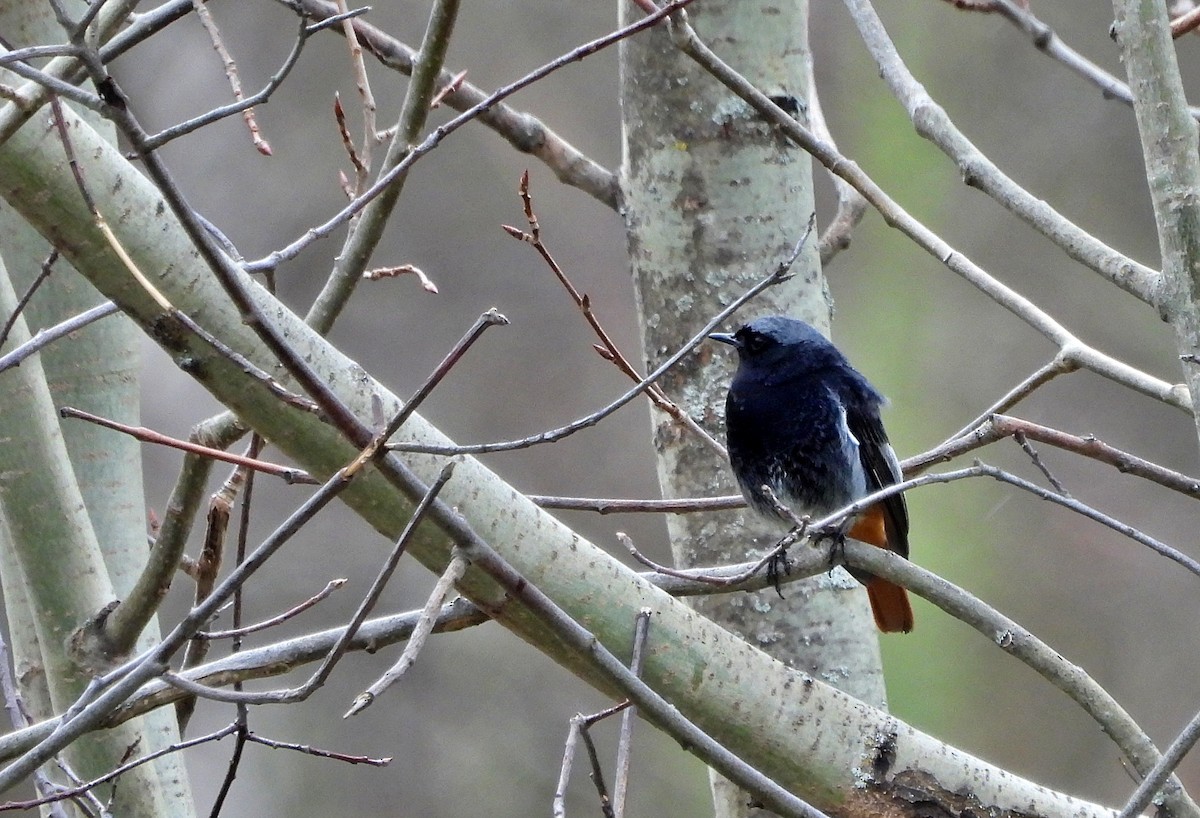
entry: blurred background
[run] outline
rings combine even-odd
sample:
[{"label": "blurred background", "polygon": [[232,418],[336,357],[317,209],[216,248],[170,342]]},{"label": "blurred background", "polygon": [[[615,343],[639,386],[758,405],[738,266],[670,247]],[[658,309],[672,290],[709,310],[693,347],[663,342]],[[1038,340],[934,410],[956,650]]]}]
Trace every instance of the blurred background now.
[{"label": "blurred background", "polygon": [[[441,294],[428,295],[410,278],[363,285],[331,338],[399,396],[409,394],[480,312],[495,305],[513,325],[490,332],[425,404],[422,412],[460,443],[507,439],[561,425],[606,403],[627,387],[615,369],[592,353],[589,329],[533,250],[502,233],[501,223],[524,225],[516,181],[528,166],[545,241],[626,351],[637,360],[637,331],[621,218],[480,126],[468,126],[414,168],[375,264],[417,264],[435,280]],[[368,722],[341,719],[349,701],[397,658],[399,647],[346,659],[331,682],[304,706],[253,710],[250,726],[264,735],[348,753],[395,757],[386,769],[361,767],[249,746],[225,816],[531,814],[548,813],[570,716],[611,703],[497,626],[433,639],[413,671],[372,708]],[[1200,705],[1200,599],[1197,578],[1105,528],[997,485],[975,480],[911,492],[913,558],[1000,608],[1098,679],[1163,747]],[[1153,268],[1158,256],[1133,114],[1042,55],[1005,20],[928,1],[880,4],[886,25],[912,70],[962,129],[1008,173],[1085,228]],[[1165,380],[1180,378],[1172,331],[1157,315],[1065,256],[959,179],[957,171],[918,136],[888,93],[840,4],[816,2],[811,23],[818,90],[838,144],[904,206],[986,270],[1038,302],[1087,342]],[[967,422],[1056,352],[1048,343],[869,214],[827,272],[835,304],[834,339],[893,403],[884,420],[902,457],[926,450]],[[1118,806],[1135,785],[1110,741],[1065,696],[971,630],[918,600],[916,632],[883,640],[891,709],[916,727],[1052,788]],[[251,259],[280,247],[345,204],[336,173],[350,170],[331,111],[339,90],[355,137],[361,128],[345,42],[329,32],[311,40],[292,76],[256,116],[275,155],[259,156],[238,117],[174,142],[164,153],[191,201]],[[446,67],[485,89],[495,88],[616,26],[613,3],[509,0],[465,6]],[[343,508],[328,510],[267,567],[248,599],[250,621],[285,610],[341,575],[349,588],[266,639],[345,621],[390,545]],[[646,406],[635,403],[602,425],[552,446],[489,457],[488,464],[529,493],[658,497]],[[1113,444],[1174,469],[1199,474],[1193,420],[1084,372],[1056,380],[1019,408],[1020,416]],[[165,127],[230,101],[222,66],[193,16],[118,60],[116,74],[148,129]],[[616,51],[568,67],[511,99],[611,170],[621,161]],[[1058,451],[1045,451],[1046,462],[1076,497],[1198,557],[1196,504]],[[707,779],[700,763],[644,724],[637,731],[631,813],[694,817],[708,811]],[[290,50],[296,26],[291,11],[273,2],[210,4],[249,91],[261,87]],[[144,423],[179,437],[219,407],[146,342]],[[1108,4],[1062,0],[1033,10],[1086,57],[1121,76]],[[654,558],[669,560],[663,520],[652,516],[565,514],[583,535],[618,554],[614,531],[625,530]],[[304,313],[328,271],[341,235],[279,270],[283,301]],[[188,762],[200,811],[213,801],[232,744],[190,750]],[[380,4],[367,19],[415,47],[424,32],[428,3]],[[420,607],[433,578],[409,561],[381,604],[380,613]],[[382,128],[395,122],[408,80],[367,59]],[[177,452],[146,448],[148,504],[161,512],[179,466]],[[261,480],[256,532],[262,536],[308,493]],[[579,761],[568,806],[573,814],[595,814],[595,797]],[[1187,83],[1200,84],[1200,37],[1177,43]],[[981,456],[1035,478],[1027,459],[1011,442]],[[231,721],[231,709],[203,702],[190,734]],[[185,611],[191,590],[181,581],[172,592],[171,613]],[[1191,759],[1181,773],[1200,794],[1200,759]],[[830,215],[829,183],[818,179],[821,223]],[[600,730],[601,748],[609,752],[616,725]]]}]

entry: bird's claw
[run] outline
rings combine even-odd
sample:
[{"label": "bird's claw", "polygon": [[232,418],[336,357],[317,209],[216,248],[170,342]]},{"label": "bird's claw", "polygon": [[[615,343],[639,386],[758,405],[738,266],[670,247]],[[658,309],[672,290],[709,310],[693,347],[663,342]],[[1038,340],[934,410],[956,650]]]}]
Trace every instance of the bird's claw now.
[{"label": "bird's claw", "polygon": [[791,561],[788,557],[786,547],[779,547],[766,563],[767,579],[774,588],[780,599],[784,599],[781,587],[781,579],[783,575],[790,575],[791,569]]}]

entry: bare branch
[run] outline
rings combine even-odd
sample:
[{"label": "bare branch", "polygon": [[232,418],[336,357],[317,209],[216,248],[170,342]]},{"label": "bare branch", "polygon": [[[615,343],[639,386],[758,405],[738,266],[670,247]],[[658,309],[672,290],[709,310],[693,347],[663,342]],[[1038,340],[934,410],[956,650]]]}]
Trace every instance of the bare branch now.
[{"label": "bare branch", "polygon": [[350,60],[363,113],[363,138],[361,156],[354,149],[343,126],[343,135],[347,142],[348,151],[356,171],[356,183],[353,189],[356,195],[366,186],[370,167],[372,163],[373,144],[377,138],[376,112],[377,106],[372,92],[363,57],[363,51],[355,32],[355,22],[349,14],[349,10],[346,0],[336,0],[336,6],[342,18],[341,32],[345,38],[349,49]]},{"label": "bare branch", "polygon": [[50,795],[24,801],[11,801],[0,804],[0,811],[25,810],[34,809],[43,805],[69,799],[91,791],[102,784],[116,779],[130,770],[169,754],[183,751],[199,745],[220,740],[236,731],[237,725],[231,724],[214,732],[188,740],[175,743],[122,764],[101,776],[72,788],[62,788]]},{"label": "bare branch", "polygon": [[[219,29],[206,2],[202,0],[193,0],[193,7],[203,27],[208,34],[214,49],[221,59],[234,99],[238,102],[244,102],[245,98],[242,89],[236,63],[221,37]],[[253,144],[260,153],[269,156],[272,152],[269,144],[262,136],[251,106],[243,110],[243,118],[251,135]]]},{"label": "bare branch", "polygon": [[[335,24],[341,20],[340,15],[310,26],[302,19],[296,40],[291,51],[281,66],[269,79],[266,85],[257,93],[225,106],[218,107],[199,116],[173,126],[142,140],[142,151],[154,151],[173,140],[232,115],[241,113],[245,116],[254,106],[267,102],[294,68],[309,37],[324,28]],[[251,130],[256,146],[261,152],[269,154],[270,150],[258,135],[255,125]],[[365,13],[365,8],[349,12],[350,16]]]},{"label": "bare branch", "polygon": [[[618,207],[620,195],[615,174],[588,157],[533,115],[516,110],[503,103],[498,103],[480,112],[478,121],[500,134],[518,151],[535,156],[554,172],[560,182],[578,188],[615,211]],[[417,55],[416,51],[385,32],[362,20],[354,20],[354,31],[362,45],[384,65],[405,74],[410,74]],[[464,81],[441,99],[451,108],[464,112],[477,107],[489,97],[486,91]],[[328,0],[301,0],[301,7],[316,19],[320,19],[336,11],[336,6]],[[444,71],[438,75],[438,85],[444,89],[452,87],[464,72]]]},{"label": "bare branch", "polygon": [[376,758],[358,755],[352,755],[320,749],[306,745],[270,739],[250,732],[246,740],[276,749],[284,749],[356,765],[361,764],[378,767],[386,766],[392,762],[392,757]]},{"label": "bare branch", "polygon": [[857,165],[803,126],[723,61],[704,44],[686,21],[686,13],[681,11],[672,15],[672,34],[680,48],[835,174],[849,182],[895,227],[953,271],[1057,345],[1061,355],[1079,365],[1154,399],[1184,411],[1191,412],[1191,399],[1185,387],[1158,379],[1083,343],[1035,303],[990,275],[908,213]]},{"label": "bare branch", "polygon": [[0,346],[4,345],[14,325],[37,290],[48,278],[53,267],[59,256],[57,248],[52,248],[47,257],[43,262],[38,274],[18,300],[15,308],[0,330]]},{"label": "bare branch", "polygon": [[[624,818],[629,780],[632,731],[637,707],[631,706],[622,712],[616,759],[613,792],[613,808],[614,818]],[[652,613],[651,609],[643,608],[636,617],[630,666],[631,673],[640,678],[650,620]]]},{"label": "bare branch", "polygon": [[770,274],[740,296],[704,325],[702,329],[657,368],[620,397],[599,410],[562,427],[517,440],[445,448],[414,443],[390,444],[389,449],[438,454],[474,454],[521,449],[544,443],[556,442],[580,430],[594,426],[623,406],[633,400],[708,337],[709,333],[762,291],[789,278],[788,271],[798,255],[804,240],[811,231],[811,219],[809,228],[795,247],[790,258],[785,260]]},{"label": "bare branch", "polygon": [[1147,773],[1116,818],[1135,818],[1148,808],[1156,797],[1162,798],[1165,794],[1160,791],[1187,754],[1200,739],[1200,713],[1197,713],[1167,749],[1155,767]]},{"label": "bare branch", "polygon": [[[895,48],[869,0],[845,0],[864,41],[871,52],[892,92],[906,109],[918,133],[933,143],[959,167],[965,183],[978,188],[1052,242],[1071,258],[1098,273],[1127,292],[1156,308],[1161,307],[1161,274],[1114,250],[1063,216],[1043,200],[1035,196],[1006,175],[956,128],[943,108],[930,97],[909,71]],[[1029,14],[1010,0],[995,0],[997,9],[1024,18]]]},{"label": "bare branch", "polygon": [[191,442],[173,438],[146,427],[132,426],[114,421],[68,406],[59,408],[60,417],[79,419],[123,433],[141,441],[161,445],[250,469],[283,479],[287,484],[316,484],[319,483],[304,470],[247,457]]},{"label": "bare branch", "polygon": [[246,270],[257,271],[276,268],[280,263],[294,258],[315,240],[326,237],[346,223],[420,158],[434,149],[448,136],[468,122],[477,118],[511,95],[563,67],[583,59],[655,24],[675,10],[685,7],[692,0],[674,0],[658,12],[572,50],[508,85],[502,87],[465,110],[462,114],[437,128],[407,153],[405,159],[379,178],[375,183],[341,211],[323,224],[308,230],[303,237],[259,260],[246,265]]},{"label": "bare branch", "polygon": [[306,600],[279,614],[257,623],[229,630],[198,632],[195,637],[210,641],[229,638],[241,637],[274,627],[293,618],[315,606],[346,584],[348,580],[344,578],[337,578],[328,582],[323,589]]},{"label": "bare branch", "polygon": [[19,364],[24,360],[57,340],[100,319],[119,312],[118,306],[109,300],[80,314],[67,319],[53,327],[40,330],[27,342],[0,356],[0,372]]},{"label": "bare branch", "polygon": [[[526,233],[506,225],[502,227],[508,234],[534,247],[566,291],[601,343],[596,348],[601,356],[612,363],[625,375],[636,383],[643,377],[618,347],[606,330],[592,308],[588,296],[579,292],[542,241],[539,223],[533,209],[528,169],[521,176],[519,191],[530,232]],[[657,384],[650,384],[644,392],[653,405],[670,416],[678,423],[696,435],[723,458],[727,456],[724,446],[714,438],[665,394]]]},{"label": "bare branch", "polygon": [[356,698],[352,706],[342,717],[345,718],[356,715],[368,707],[415,664],[416,658],[432,632],[437,613],[441,610],[447,597],[464,574],[469,563],[456,551],[448,565],[431,592],[410,638],[397,662],[382,676]]},{"label": "bare branch", "polygon": [[587,511],[593,511],[600,514],[623,513],[687,513],[745,508],[745,500],[740,494],[709,498],[680,498],[656,500],[573,497],[538,495],[527,495],[529,499],[542,508]]},{"label": "bare branch", "polygon": [[[355,217],[325,283],[308,312],[305,321],[323,334],[329,331],[354,292],[384,232],[407,180],[406,161],[413,145],[425,128],[431,100],[435,92],[435,81],[444,61],[458,13],[459,0],[437,0],[432,6],[422,44],[391,140],[381,164],[381,175],[390,180]],[[365,118],[373,124],[363,140],[366,144],[375,139],[373,101],[365,81],[365,71],[359,78],[359,90],[364,100]],[[366,185],[365,175],[361,175],[353,190],[358,194]],[[359,46],[351,30],[352,49]],[[369,167],[369,156],[362,161]],[[357,63],[361,68],[361,52]]]}]

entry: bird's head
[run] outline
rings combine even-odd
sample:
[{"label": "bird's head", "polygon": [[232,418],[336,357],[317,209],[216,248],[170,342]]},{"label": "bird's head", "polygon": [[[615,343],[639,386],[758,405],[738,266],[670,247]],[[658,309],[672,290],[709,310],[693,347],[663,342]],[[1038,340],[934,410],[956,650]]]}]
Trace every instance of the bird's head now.
[{"label": "bird's head", "polygon": [[792,374],[824,368],[842,360],[842,356],[830,342],[809,324],[801,320],[784,316],[766,316],[751,321],[733,333],[715,333],[708,335],[711,339],[728,344],[737,349],[742,368],[753,371],[761,370]]}]

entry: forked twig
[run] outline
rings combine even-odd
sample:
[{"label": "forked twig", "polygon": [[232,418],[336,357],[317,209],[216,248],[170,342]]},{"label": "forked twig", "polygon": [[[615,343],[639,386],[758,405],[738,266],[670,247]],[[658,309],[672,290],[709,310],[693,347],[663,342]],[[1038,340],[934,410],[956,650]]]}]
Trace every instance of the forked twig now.
[{"label": "forked twig", "polygon": [[780,262],[774,271],[742,294],[710,320],[688,341],[628,391],[601,409],[561,427],[519,439],[500,442],[458,446],[434,446],[413,442],[391,444],[390,449],[435,454],[475,454],[522,449],[535,445],[557,441],[586,428],[594,426],[634,399],[666,373],[695,348],[707,340],[709,334],[745,304],[766,289],[790,278],[788,271],[798,256],[806,239],[812,232],[814,219],[810,218],[806,231],[794,247],[789,257]]},{"label": "forked twig", "polygon": [[417,624],[399,659],[387,672],[357,697],[351,707],[342,717],[345,718],[356,715],[369,706],[415,664],[416,658],[432,631],[437,615],[454,586],[464,575],[469,563],[456,549],[450,562],[431,592],[418,620]]},{"label": "forked twig", "polygon": [[[636,383],[642,380],[642,376],[623,353],[605,329],[592,308],[589,297],[580,293],[554,258],[542,240],[539,222],[533,209],[529,173],[527,168],[520,177],[519,191],[529,232],[507,225],[501,226],[509,235],[532,246],[546,263],[567,292],[601,343],[594,347],[600,356],[613,364],[624,374]],[[658,384],[650,384],[644,392],[654,405],[699,437],[723,458],[726,454],[725,447],[668,397]]]}]

